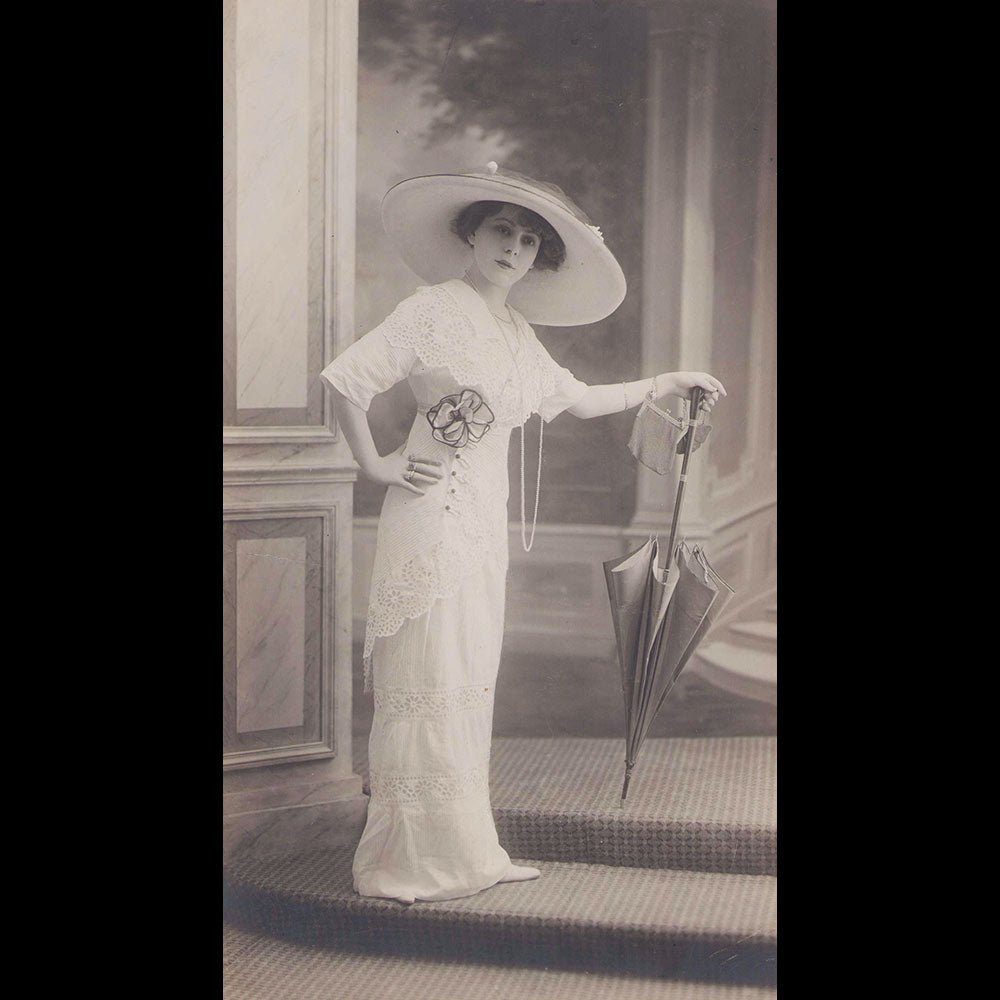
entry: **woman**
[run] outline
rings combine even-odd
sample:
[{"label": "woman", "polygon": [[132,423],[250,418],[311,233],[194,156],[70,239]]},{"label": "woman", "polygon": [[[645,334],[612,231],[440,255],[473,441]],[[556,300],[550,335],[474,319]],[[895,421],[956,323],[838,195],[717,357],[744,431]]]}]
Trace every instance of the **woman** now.
[{"label": "woman", "polygon": [[[407,264],[429,283],[404,300],[380,325],[350,346],[321,373],[333,393],[338,420],[364,476],[388,487],[379,523],[364,651],[366,691],[374,689],[375,708],[369,750],[371,796],[366,826],[353,861],[354,887],[359,894],[411,902],[468,896],[497,883],[537,878],[538,869],[513,865],[498,840],[490,805],[488,780],[494,692],[503,634],[507,549],[508,445],[512,428],[521,426],[522,543],[530,551],[525,515],[523,424],[536,411],[546,422],[565,410],[585,419],[638,406],[645,394],[683,396],[694,386],[703,387],[708,410],[726,390],[706,373],[678,372],[616,385],[588,386],[555,363],[535,336],[527,320],[552,325],[590,324],[611,313],[625,297],[625,278],[598,231],[560,189],[490,165],[485,173],[415,177],[391,188],[382,203],[383,224]],[[392,455],[378,455],[365,416],[373,396],[408,378],[419,407],[406,444]]]}]

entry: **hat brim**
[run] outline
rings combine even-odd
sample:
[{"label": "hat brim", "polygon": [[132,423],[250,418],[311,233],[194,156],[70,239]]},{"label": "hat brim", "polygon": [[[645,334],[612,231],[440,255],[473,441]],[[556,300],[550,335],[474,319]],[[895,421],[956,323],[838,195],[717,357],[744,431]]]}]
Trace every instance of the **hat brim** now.
[{"label": "hat brim", "polygon": [[523,206],[541,215],[557,232],[565,244],[566,258],[557,271],[534,269],[512,287],[507,300],[530,322],[542,325],[567,326],[594,323],[611,314],[623,300],[628,286],[620,266],[594,227],[580,220],[551,194],[504,175],[440,174],[415,177],[396,184],[384,195],[381,210],[384,227],[407,266],[429,283],[439,283],[462,275],[472,261],[472,251],[452,230],[450,225],[461,209],[475,201],[488,200]]}]

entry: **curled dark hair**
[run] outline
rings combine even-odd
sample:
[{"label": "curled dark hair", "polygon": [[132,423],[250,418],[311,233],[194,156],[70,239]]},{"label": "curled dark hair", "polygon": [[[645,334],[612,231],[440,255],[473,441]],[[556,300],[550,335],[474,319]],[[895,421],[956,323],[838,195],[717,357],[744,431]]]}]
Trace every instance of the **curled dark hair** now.
[{"label": "curled dark hair", "polygon": [[[515,204],[516,214],[514,221],[535,233],[539,238],[539,248],[534,264],[535,269],[556,271],[564,261],[566,254],[564,242],[553,227],[541,216],[529,209]],[[498,214],[506,203],[495,201],[478,201],[468,205],[460,211],[451,224],[452,231],[464,242],[475,232],[485,219]]]}]

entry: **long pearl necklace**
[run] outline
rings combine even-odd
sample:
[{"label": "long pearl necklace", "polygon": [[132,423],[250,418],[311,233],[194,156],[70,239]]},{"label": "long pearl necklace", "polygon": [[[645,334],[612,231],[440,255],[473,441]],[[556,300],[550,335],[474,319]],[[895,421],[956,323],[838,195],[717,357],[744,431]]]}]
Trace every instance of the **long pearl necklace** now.
[{"label": "long pearl necklace", "polygon": [[[544,420],[540,418],[539,446],[533,519],[530,540],[527,536],[525,504],[525,448],[524,385],[516,355],[509,341],[501,320],[483,300],[494,320],[511,357],[513,365],[511,375],[516,371],[518,377],[520,406],[519,413],[521,418],[520,429],[520,493],[521,515],[521,537],[523,550],[527,553],[531,551],[535,536],[540,496],[540,484],[543,450]],[[474,284],[466,273],[462,278],[479,294]],[[513,324],[517,331],[519,325],[511,312],[511,318],[508,322]],[[504,389],[510,380],[509,375],[504,384]]]},{"label": "long pearl necklace", "polygon": [[527,553],[531,551],[535,535],[540,495],[540,484],[543,448],[544,420],[540,417],[539,446],[533,519],[530,540],[526,534],[525,497],[525,437],[524,396],[523,381],[515,354],[498,320],[497,324],[512,359],[518,378],[520,393],[520,412],[521,416],[520,433],[520,493],[521,515],[521,537],[523,550]]}]

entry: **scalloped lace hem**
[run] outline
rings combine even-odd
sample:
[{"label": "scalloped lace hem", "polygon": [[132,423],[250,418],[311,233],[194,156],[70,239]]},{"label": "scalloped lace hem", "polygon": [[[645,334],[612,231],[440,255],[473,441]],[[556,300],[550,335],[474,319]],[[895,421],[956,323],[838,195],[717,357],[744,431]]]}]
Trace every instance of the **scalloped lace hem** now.
[{"label": "scalloped lace hem", "polygon": [[406,562],[389,577],[383,578],[374,589],[369,608],[363,653],[364,693],[373,693],[373,654],[375,639],[393,636],[406,621],[416,619],[428,612],[437,600],[451,598],[461,590],[466,577],[489,560],[493,561],[501,572],[507,572],[506,551],[497,553],[481,537],[474,540],[466,539],[467,546],[461,553],[444,540],[438,542],[427,552]]}]

